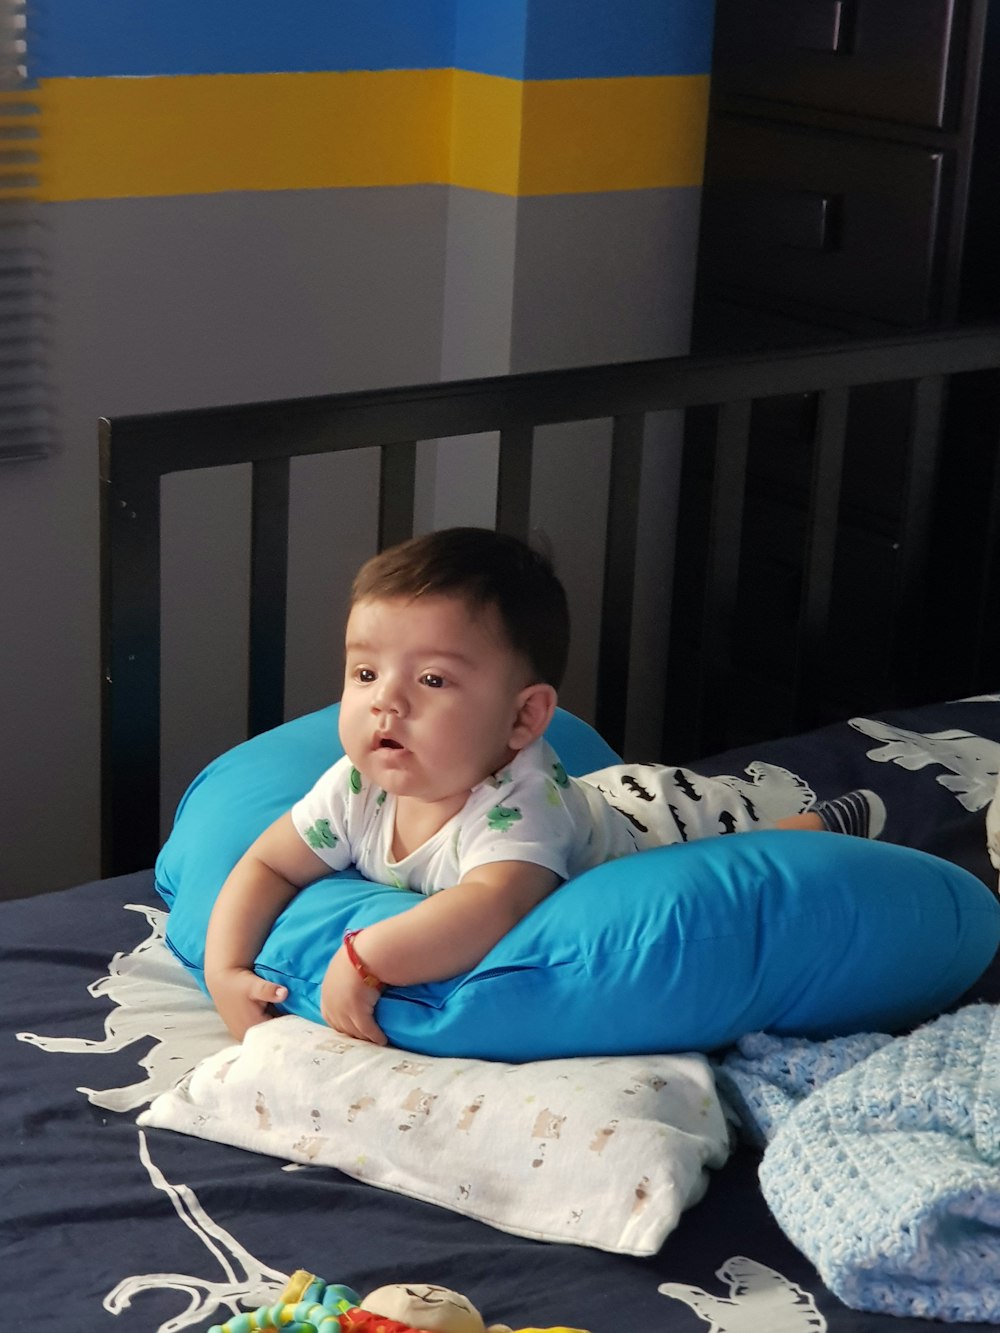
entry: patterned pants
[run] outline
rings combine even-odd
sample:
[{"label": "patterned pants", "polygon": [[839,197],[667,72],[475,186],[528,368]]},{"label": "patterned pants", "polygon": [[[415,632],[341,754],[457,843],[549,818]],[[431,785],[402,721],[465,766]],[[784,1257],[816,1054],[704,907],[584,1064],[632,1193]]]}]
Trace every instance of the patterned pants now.
[{"label": "patterned pants", "polygon": [[[582,780],[597,788],[611,805],[625,815],[635,828],[643,847],[674,844],[734,833],[773,827],[777,814],[765,815],[736,780],[723,777],[707,777],[684,768],[654,764],[619,764],[585,775]],[[798,813],[808,803],[790,800],[786,814]]]}]

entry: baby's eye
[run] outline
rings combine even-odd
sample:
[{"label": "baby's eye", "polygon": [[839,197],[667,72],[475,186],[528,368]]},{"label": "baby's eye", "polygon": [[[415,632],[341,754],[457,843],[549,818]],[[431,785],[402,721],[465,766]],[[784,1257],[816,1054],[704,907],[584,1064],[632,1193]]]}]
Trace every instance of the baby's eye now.
[{"label": "baby's eye", "polygon": [[444,678],[434,673],[424,673],[420,678],[421,683],[431,688],[436,689],[442,688],[445,683]]},{"label": "baby's eye", "polygon": [[366,667],[359,667],[354,669],[353,676],[360,683],[370,683],[374,682],[376,678],[376,674],[373,669]]}]

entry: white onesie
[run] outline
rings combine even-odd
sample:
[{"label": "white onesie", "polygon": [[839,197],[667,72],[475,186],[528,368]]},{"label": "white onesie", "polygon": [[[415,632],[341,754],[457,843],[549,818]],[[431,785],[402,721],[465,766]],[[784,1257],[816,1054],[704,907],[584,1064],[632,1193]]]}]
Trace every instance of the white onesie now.
[{"label": "white onesie", "polygon": [[291,810],[292,822],[305,841],[333,871],[353,865],[369,880],[431,894],[456,883],[477,866],[502,860],[527,861],[549,868],[565,881],[592,867],[645,848],[768,826],[745,797],[727,783],[673,767],[654,765],[617,765],[581,779],[568,777],[554,750],[541,738],[518,753],[510,764],[472,789],[463,808],[419,848],[398,862],[392,856],[396,798],[369,783],[346,757],[335,763]]},{"label": "white onesie", "polygon": [[332,766],[291,810],[293,823],[308,845],[335,871],[353,864],[368,879],[430,894],[457,883],[476,866],[503,860],[527,861],[547,867],[566,880],[597,864],[634,852],[638,845],[630,822],[610,805],[595,788],[567,776],[553,749],[541,738],[518,753],[510,764],[472,789],[463,808],[419,848],[398,862],[391,852],[395,819],[395,797],[370,784],[345,757]]}]

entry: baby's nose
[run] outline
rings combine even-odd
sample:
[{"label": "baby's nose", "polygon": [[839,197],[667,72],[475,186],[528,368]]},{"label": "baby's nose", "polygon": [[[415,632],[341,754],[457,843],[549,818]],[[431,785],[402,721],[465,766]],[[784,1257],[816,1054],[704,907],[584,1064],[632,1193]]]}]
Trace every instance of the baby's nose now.
[{"label": "baby's nose", "polygon": [[396,682],[383,677],[379,680],[379,688],[375,696],[374,707],[377,712],[391,712],[401,716],[406,709],[405,693]]}]

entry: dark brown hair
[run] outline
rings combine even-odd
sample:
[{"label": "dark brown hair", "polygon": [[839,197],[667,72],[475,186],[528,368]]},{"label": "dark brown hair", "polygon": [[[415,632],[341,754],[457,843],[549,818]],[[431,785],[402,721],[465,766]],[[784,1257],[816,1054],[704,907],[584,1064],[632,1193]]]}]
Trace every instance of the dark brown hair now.
[{"label": "dark brown hair", "polygon": [[484,528],[460,527],[429,533],[388,548],[362,565],[352,586],[352,604],[366,599],[415,598],[431,595],[461,596],[473,609],[495,606],[510,646],[527,660],[537,680],[558,688],[565,670],[569,641],[569,617],[566,594],[548,558],[520,540]]}]

